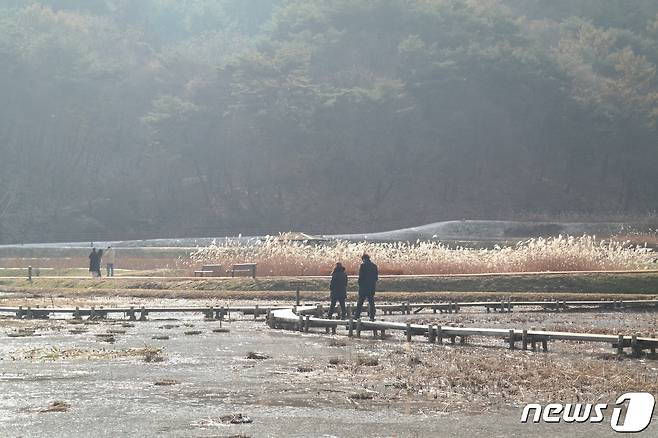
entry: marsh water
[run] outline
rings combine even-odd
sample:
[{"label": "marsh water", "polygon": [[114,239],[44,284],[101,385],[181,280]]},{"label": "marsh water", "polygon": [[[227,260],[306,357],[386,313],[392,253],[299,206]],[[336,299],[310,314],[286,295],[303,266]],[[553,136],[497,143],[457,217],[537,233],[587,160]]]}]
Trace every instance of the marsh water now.
[{"label": "marsh water", "polygon": [[[216,321],[204,321],[200,315],[181,315],[165,320],[152,319],[145,322],[108,321],[73,324],[65,320],[31,321],[3,320],[0,332],[0,436],[17,437],[46,436],[50,437],[105,436],[225,437],[240,435],[254,437],[362,437],[514,436],[568,436],[613,435],[607,426],[551,427],[519,424],[518,409],[504,408],[497,412],[441,412],[435,408],[436,401],[407,403],[403,400],[362,400],[351,397],[354,392],[376,390],[365,380],[339,379],[332,373],[325,373],[331,357],[347,359],[359,353],[377,352],[380,340],[351,341],[345,345],[331,346],[331,336],[271,330],[262,322],[247,319],[222,323],[230,332],[214,332],[221,324]],[[220,418],[229,414],[242,414],[252,421],[245,424],[224,423]],[[59,399],[69,406],[64,412],[48,412],[48,406]],[[141,348],[161,349],[156,360],[146,361]],[[270,358],[262,360],[247,359],[248,352],[262,352]],[[33,335],[13,337],[7,335],[29,328],[35,330]],[[109,331],[115,331],[113,344],[104,335]],[[176,381],[174,385],[155,385],[163,381]],[[154,336],[169,336],[166,340],[153,339]]]}]

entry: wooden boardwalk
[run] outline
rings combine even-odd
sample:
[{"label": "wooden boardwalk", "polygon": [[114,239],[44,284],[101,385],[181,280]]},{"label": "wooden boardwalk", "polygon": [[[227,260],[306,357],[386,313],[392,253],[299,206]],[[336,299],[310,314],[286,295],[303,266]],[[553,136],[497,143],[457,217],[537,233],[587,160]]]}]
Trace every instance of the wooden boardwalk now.
[{"label": "wooden boardwalk", "polygon": [[[457,313],[463,308],[482,308],[487,311],[512,312],[515,308],[519,309],[538,308],[548,311],[563,311],[588,309],[599,310],[658,310],[658,300],[630,300],[532,301],[519,301],[504,300],[498,301],[455,302],[378,304],[377,309],[385,315],[397,313],[410,315],[419,313],[423,311],[431,311],[435,313]],[[170,307],[154,307],[150,306],[69,308],[31,307],[20,306],[16,307],[0,307],[0,314],[11,314],[20,319],[45,318],[58,314],[62,315],[67,314],[77,318],[87,317],[96,318],[106,318],[111,314],[120,314],[132,320],[145,320],[149,314],[166,313],[199,313],[204,314],[206,318],[214,318],[221,319],[230,312],[257,316],[266,314],[271,310],[288,308],[290,306],[256,306],[192,306]],[[318,312],[326,310],[328,305],[316,304],[313,308]]]},{"label": "wooden boardwalk", "polygon": [[[0,314],[8,314],[21,319],[37,319],[60,315],[67,315],[74,318],[102,319],[114,314],[132,320],[146,321],[150,314],[199,313],[208,319],[223,319],[233,313],[252,315],[255,320],[261,315],[266,315],[266,323],[272,328],[281,328],[307,332],[315,328],[322,328],[328,333],[336,333],[338,329],[344,330],[348,336],[360,337],[363,331],[372,331],[374,336],[379,336],[384,339],[387,331],[395,331],[403,333],[408,341],[420,336],[432,344],[445,342],[465,344],[469,337],[491,337],[504,339],[510,349],[520,348],[536,350],[539,344],[543,351],[548,351],[548,341],[588,342],[610,344],[621,355],[629,347],[633,356],[638,358],[645,350],[654,353],[658,343],[658,339],[631,335],[609,335],[526,329],[510,329],[444,326],[435,324],[423,325],[389,321],[341,320],[323,318],[327,306],[317,304],[312,306],[209,306],[155,307],[149,306],[70,308],[26,307],[0,307]],[[458,312],[461,307],[483,307],[488,310],[511,311],[516,307],[538,307],[557,311],[580,308],[609,309],[639,309],[658,310],[658,300],[617,301],[539,301],[533,302],[505,301],[383,304],[377,307],[385,313],[399,312],[407,315],[425,310],[436,312]]]},{"label": "wooden boardwalk", "polygon": [[200,313],[209,319],[222,319],[231,313],[241,313],[247,315],[253,315],[255,320],[259,315],[264,315],[275,309],[285,308],[285,306],[256,306],[213,306],[167,307],[137,306],[123,307],[58,308],[38,307],[0,307],[0,314],[9,313],[20,319],[45,319],[57,315],[69,315],[77,319],[84,317],[92,319],[101,319],[106,318],[111,314],[124,316],[131,320],[147,320],[148,314],[177,313]]},{"label": "wooden boardwalk", "polygon": [[308,332],[313,328],[324,328],[325,332],[335,334],[339,328],[345,330],[348,336],[360,338],[363,331],[372,331],[374,337],[385,339],[386,331],[395,331],[402,332],[410,343],[415,336],[421,336],[431,343],[441,344],[446,340],[455,345],[457,338],[460,344],[466,344],[468,337],[491,337],[503,339],[511,349],[516,349],[519,342],[522,350],[537,350],[537,346],[541,345],[543,351],[548,351],[548,341],[565,341],[602,343],[611,345],[619,355],[623,354],[625,348],[630,348],[633,357],[639,357],[645,350],[654,354],[658,343],[658,339],[631,335],[611,335],[550,331],[544,330],[482,328],[445,326],[433,324],[425,325],[384,321],[349,320],[338,320],[321,318],[321,308],[317,306],[300,306],[295,308],[277,309],[268,312],[267,323],[271,328],[280,328]]},{"label": "wooden boardwalk", "polygon": [[555,300],[533,301],[513,301],[509,299],[497,301],[450,302],[430,303],[414,303],[382,304],[375,306],[385,314],[392,314],[396,312],[403,314],[419,313],[424,310],[430,310],[434,313],[457,313],[462,308],[482,308],[489,312],[493,311],[510,312],[515,308],[540,308],[547,311],[560,311],[592,309],[597,310],[624,310],[629,309],[642,310],[658,310],[658,300]]}]

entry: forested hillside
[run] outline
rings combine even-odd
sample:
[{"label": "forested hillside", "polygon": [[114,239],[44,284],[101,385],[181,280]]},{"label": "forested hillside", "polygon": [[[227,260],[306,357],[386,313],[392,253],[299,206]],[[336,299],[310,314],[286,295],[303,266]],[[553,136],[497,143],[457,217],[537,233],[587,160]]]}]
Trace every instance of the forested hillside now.
[{"label": "forested hillside", "polygon": [[505,219],[575,215],[589,218],[648,215],[658,209],[658,1],[649,0],[183,0],[0,0],[0,242],[84,240],[269,233],[278,231],[341,232],[373,231],[451,219]]}]

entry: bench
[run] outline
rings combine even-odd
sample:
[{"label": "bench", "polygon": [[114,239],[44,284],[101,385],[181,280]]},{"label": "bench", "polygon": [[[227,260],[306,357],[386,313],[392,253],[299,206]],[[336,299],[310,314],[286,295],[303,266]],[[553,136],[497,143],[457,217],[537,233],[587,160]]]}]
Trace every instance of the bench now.
[{"label": "bench", "polygon": [[218,277],[222,276],[223,270],[223,265],[211,264],[213,265],[203,265],[201,269],[194,271],[194,276],[205,277]]},{"label": "bench", "polygon": [[250,273],[252,278],[256,279],[256,268],[257,264],[255,263],[242,263],[240,264],[233,264],[231,272],[231,276],[234,277],[236,272],[248,272]]}]

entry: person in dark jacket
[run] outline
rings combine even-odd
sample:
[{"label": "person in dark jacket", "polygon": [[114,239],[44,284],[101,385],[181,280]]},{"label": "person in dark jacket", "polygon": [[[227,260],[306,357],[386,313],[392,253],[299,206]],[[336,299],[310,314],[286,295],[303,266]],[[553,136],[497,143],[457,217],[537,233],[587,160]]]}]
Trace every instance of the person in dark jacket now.
[{"label": "person in dark jacket", "polygon": [[337,302],[340,304],[341,312],[340,317],[345,320],[346,316],[346,307],[345,303],[347,292],[348,277],[344,267],[340,262],[337,262],[332,273],[330,285],[330,296],[331,302],[328,314],[328,318],[331,319]]},{"label": "person in dark jacket", "polygon": [[94,247],[89,255],[89,271],[92,275],[94,277],[98,276],[98,272],[100,269],[100,260],[96,248]]},{"label": "person in dark jacket", "polygon": [[96,273],[99,278],[102,276],[101,273],[102,259],[103,253],[103,249],[99,249],[97,253],[97,259],[95,267]]},{"label": "person in dark jacket", "polygon": [[362,311],[364,301],[368,299],[368,312],[370,320],[374,322],[375,314],[375,308],[374,297],[376,285],[378,278],[378,268],[370,259],[369,255],[365,254],[362,257],[362,263],[359,270],[359,276],[358,281],[359,289],[357,305],[354,317],[355,319],[359,319]]}]

